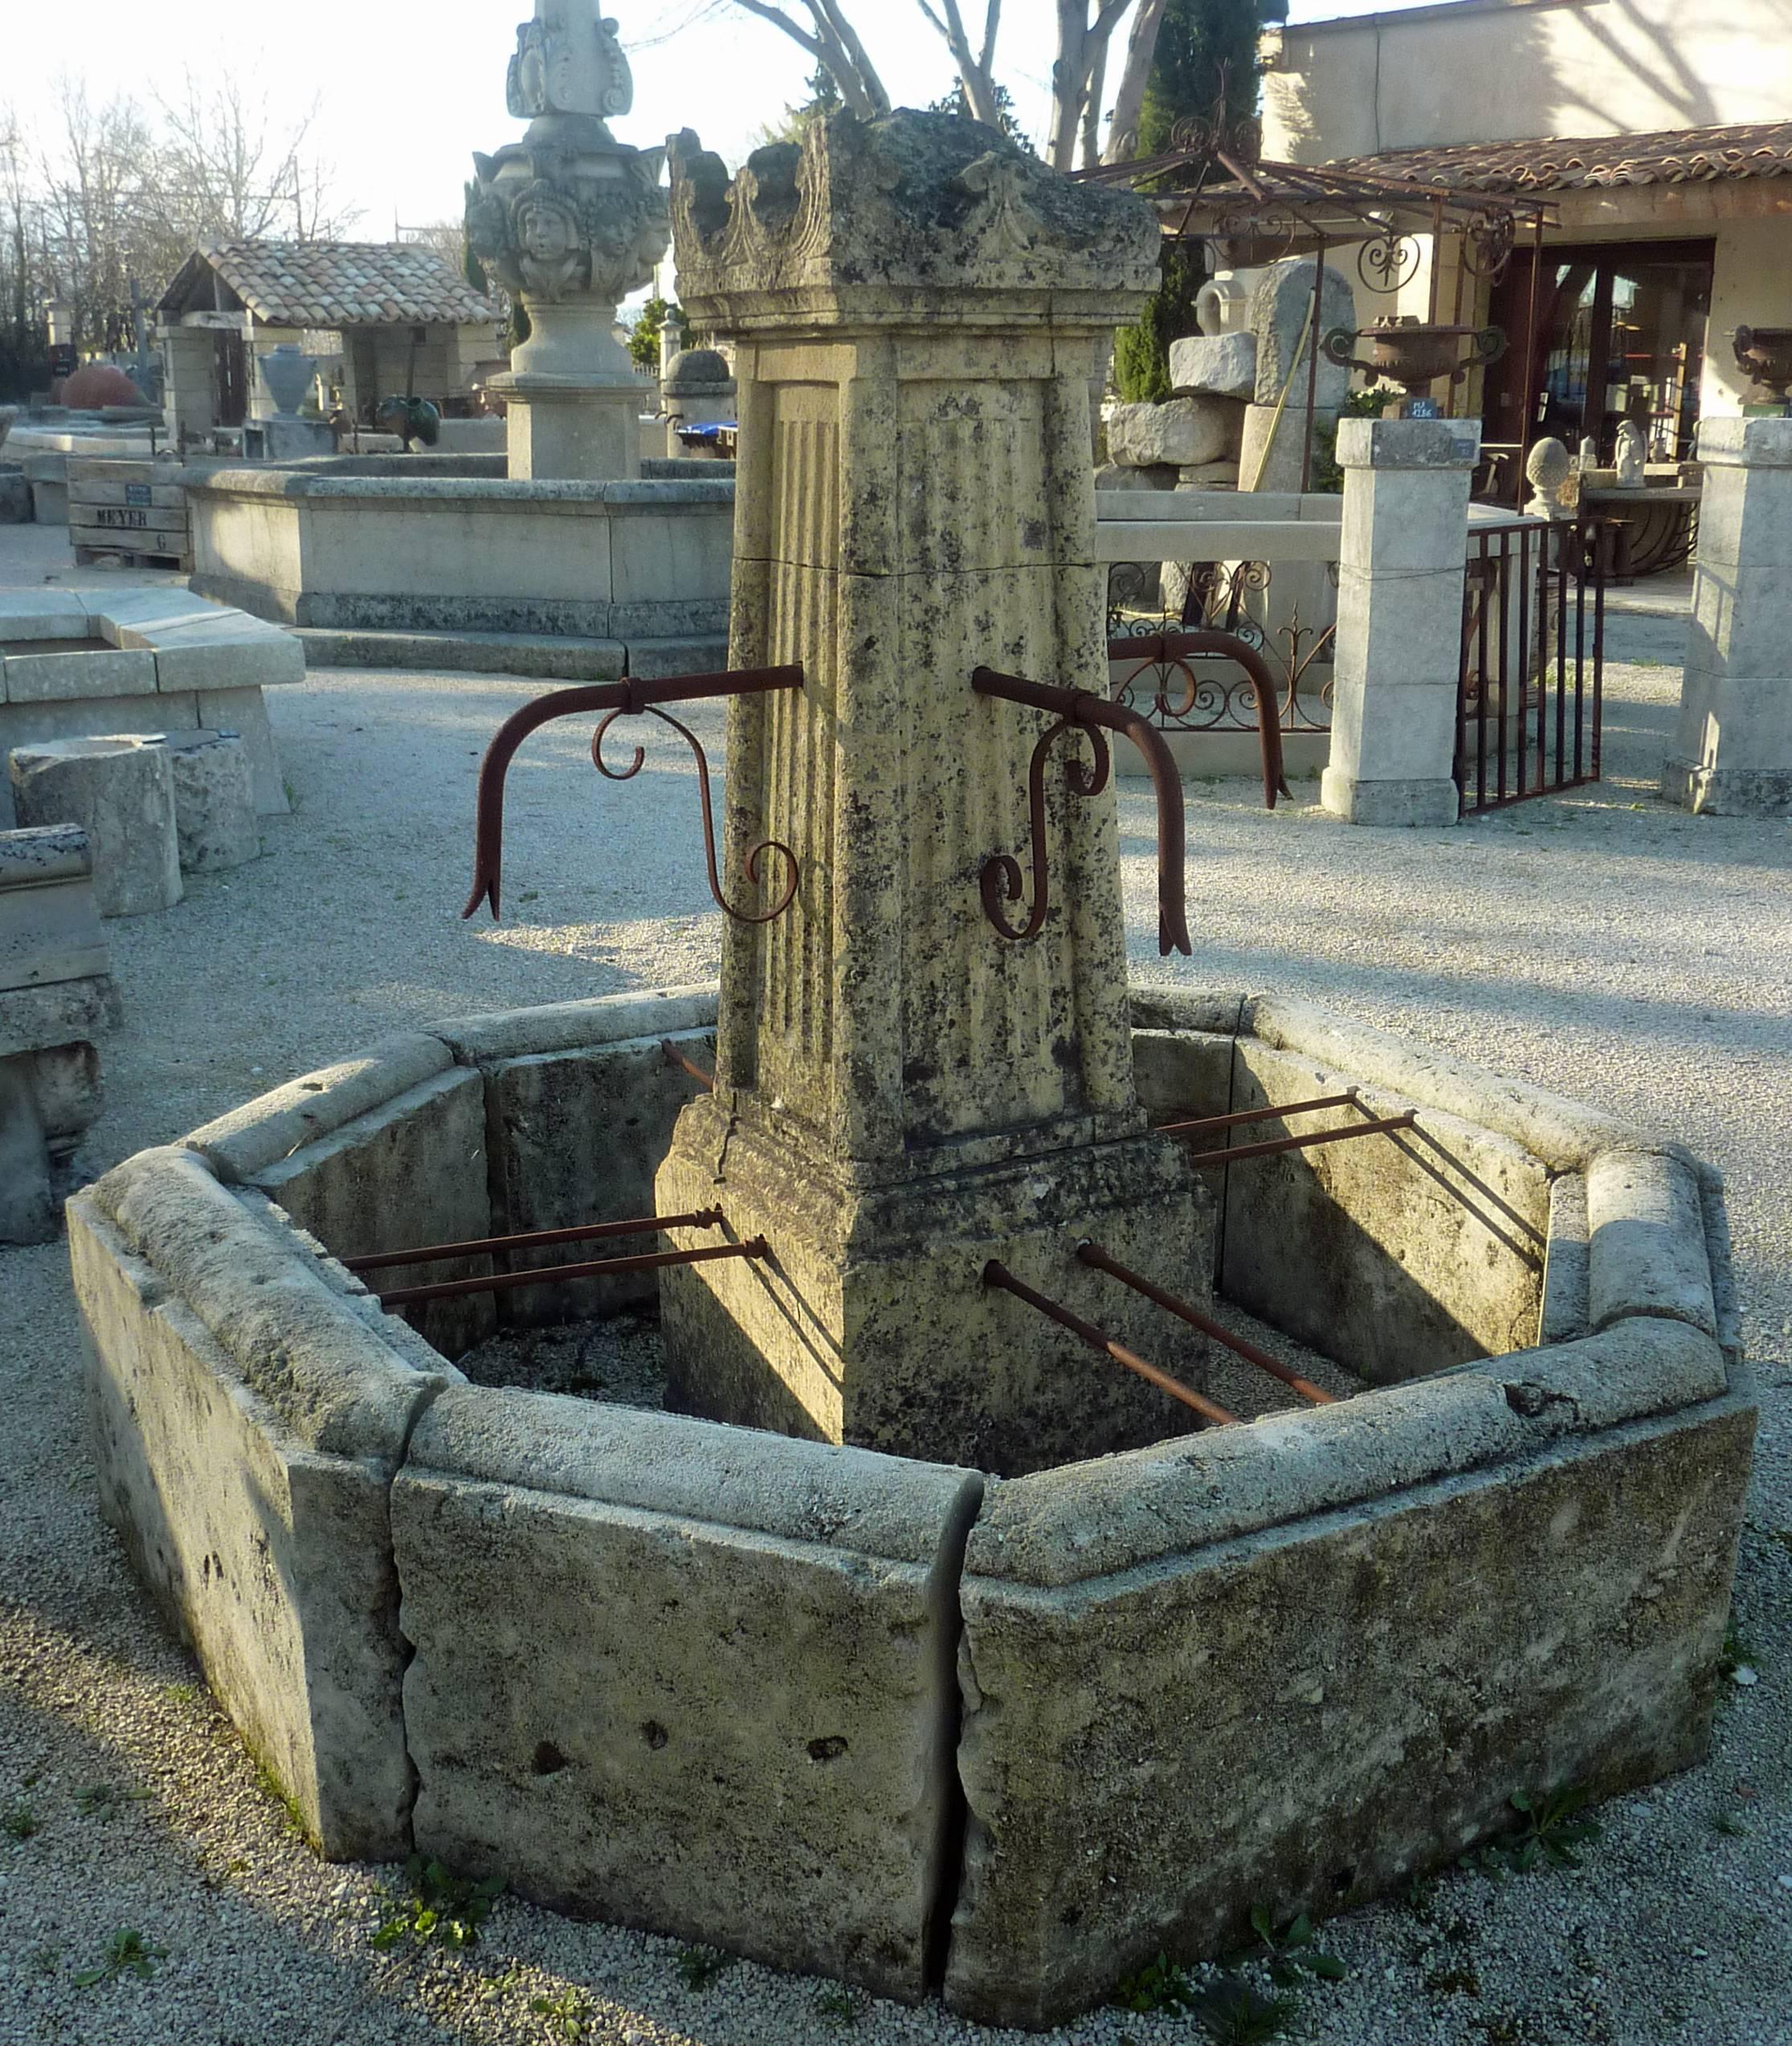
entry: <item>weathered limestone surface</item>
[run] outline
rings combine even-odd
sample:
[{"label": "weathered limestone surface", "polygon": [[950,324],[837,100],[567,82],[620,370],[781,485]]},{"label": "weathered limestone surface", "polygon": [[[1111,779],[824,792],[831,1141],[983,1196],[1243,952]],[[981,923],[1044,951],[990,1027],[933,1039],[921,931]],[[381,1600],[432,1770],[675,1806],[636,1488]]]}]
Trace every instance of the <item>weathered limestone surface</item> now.
[{"label": "weathered limestone surface", "polygon": [[312,1836],[332,1858],[394,1856],[408,1851],[410,1783],[398,1688],[404,1661],[386,1509],[390,1479],[417,1412],[455,1374],[439,1361],[433,1377],[418,1374],[253,1219],[190,1152],[143,1153],[69,1203],[71,1254],[88,1345],[90,1420],[104,1509],[169,1622],[196,1648],[212,1685],[251,1746],[297,1802]]},{"label": "weathered limestone surface", "polygon": [[[1398,1382],[1463,1361],[1525,1349],[1537,1339],[1549,1207],[1548,1174],[1518,1146],[1451,1114],[1427,1108],[1414,1129],[1243,1162],[1225,1168],[1223,1290],[1227,1297],[1376,1383]],[[1356,1076],[1319,1060],[1240,1039],[1237,1045],[1231,1105],[1239,1109],[1336,1096],[1356,1082]],[[1390,1089],[1363,1088],[1361,1112],[1331,1109],[1250,1126],[1234,1141],[1255,1141],[1403,1113],[1415,1104]],[[1689,1248],[1703,1264],[1703,1238],[1692,1230]]]},{"label": "weathered limestone surface", "polygon": [[[493,1233],[488,1183],[485,1089],[479,1074],[457,1070],[439,1072],[255,1173],[251,1182],[341,1260],[425,1245],[484,1239]],[[496,1326],[493,1297],[476,1294],[420,1304],[407,1310],[426,1338],[445,1356],[455,1358]],[[373,1282],[380,1291],[490,1274],[492,1260],[483,1257],[380,1268]]]},{"label": "weathered limestone surface", "polygon": [[1168,353],[1171,387],[1178,394],[1206,393],[1238,399],[1254,399],[1256,396],[1258,348],[1255,336],[1247,331],[1189,337],[1170,342]]},{"label": "weathered limestone surface", "polygon": [[[739,667],[801,661],[806,687],[730,706],[727,876],[738,894],[749,852],[768,838],[791,848],[802,882],[787,915],[725,931],[716,1097],[687,1109],[657,1192],[668,1212],[718,1198],[741,1235],[767,1235],[774,1256],[766,1265],[711,1264],[667,1276],[661,1293],[680,1398],[725,1419],[783,1411],[791,1425],[912,1454],[961,1459],[978,1448],[986,1383],[1031,1401],[1031,1383],[1060,1382],[1060,1427],[1090,1449],[1131,1439],[1140,1415],[1077,1347],[1011,1298],[987,1305],[971,1296],[982,1260],[1006,1247],[1028,1264],[1047,1254],[1030,1227],[1130,1234],[1156,1202],[1169,1284],[1204,1293],[1207,1215],[1175,1158],[1143,1133],[1129,1072],[1113,795],[1075,802],[1060,770],[1047,775],[1052,907],[1035,939],[1010,944],[986,920],[977,877],[986,860],[1027,847],[1027,763],[1046,717],[972,692],[978,665],[1104,692],[1104,575],[1095,562],[1088,387],[1112,333],[1155,281],[1157,230],[1140,202],[1067,182],[974,123],[908,112],[816,125],[802,144],[759,150],[736,182],[687,134],[674,143],[673,214],[686,310],[697,325],[737,337],[742,459],[737,477],[732,660]],[[990,1340],[975,1374],[939,1371],[938,1332],[968,1316]],[[1113,1139],[1098,1168],[1067,1147]]]},{"label": "weathered limestone surface", "polygon": [[1345,478],[1335,651],[1333,741],[1321,789],[1325,807],[1350,822],[1374,825],[1445,825],[1456,822],[1460,802],[1453,777],[1469,474],[1479,447],[1479,429],[1472,422],[1349,419],[1340,423],[1336,448]]},{"label": "weathered limestone surface", "polygon": [[1704,471],[1692,610],[1676,733],[1663,771],[1663,793],[1693,811],[1768,816],[1792,814],[1792,419],[1707,419],[1700,426],[1697,451]]},{"label": "weathered limestone surface", "polygon": [[1336,416],[1349,389],[1349,371],[1321,352],[1325,335],[1337,327],[1356,327],[1354,294],[1345,274],[1328,263],[1321,288],[1316,321],[1314,314],[1315,262],[1312,257],[1288,257],[1271,264],[1257,274],[1251,298],[1251,328],[1255,343],[1255,404],[1274,408],[1286,391],[1286,407],[1304,415],[1307,408],[1308,378],[1314,349],[1320,349],[1313,406],[1316,415]]},{"label": "weathered limestone surface", "polygon": [[[1715,1695],[1754,1415],[1744,1398],[1730,1395],[1688,1415],[1551,1444],[1539,1419],[1530,1452],[1498,1468],[1186,1550],[1161,1525],[1090,1558],[1079,1552],[1080,1532],[1100,1526],[1149,1452],[994,1487],[970,1542],[963,1592],[965,1721],[958,1757],[971,1816],[945,1993],[951,2007],[986,2022],[1044,2025],[1103,1999],[1117,1977],[1161,1952],[1214,1954],[1248,1938],[1251,1902],[1273,1897],[1277,1913],[1335,1910],[1459,1852],[1504,1823],[1513,1791],[1575,1783],[1606,1793],[1685,1767],[1704,1754]],[[1221,1437],[1203,1437],[1164,1476],[1165,1504],[1197,1497]],[[1036,1500],[1076,1483],[1076,1513],[1030,1540]],[[1399,1585],[1365,1626],[1365,1586]],[[1297,1417],[1314,1434],[1342,1409]]]},{"label": "weathered limestone surface", "polygon": [[[667,1060],[655,1038],[543,1053],[504,1061],[489,1070],[487,1097],[488,1117],[503,1140],[494,1153],[492,1176],[492,1233],[508,1235],[653,1215],[655,1172],[670,1150],[676,1117],[697,1092],[697,1083]],[[558,1321],[658,1300],[658,1275],[648,1272],[511,1291],[504,1298],[504,1317],[513,1323]],[[660,1249],[660,1240],[650,1235],[597,1244],[586,1242],[512,1257],[509,1269],[554,1265]],[[679,1050],[705,1068],[713,1064],[713,1034],[707,1031],[680,1033]]]},{"label": "weathered limestone surface", "polygon": [[168,735],[165,742],[172,775],[179,862],[182,873],[228,871],[259,856],[261,847],[251,762],[241,735],[231,732],[201,731]]},{"label": "weathered limestone surface", "polygon": [[94,897],[101,916],[130,916],[159,911],[179,902],[182,895],[169,761],[160,739],[117,736],[59,741],[14,749],[8,758],[15,813],[24,827],[75,824],[87,835],[92,865]]},{"label": "weathered limestone surface", "polygon": [[90,856],[85,833],[73,823],[0,833],[0,992],[63,982],[109,973],[109,952],[94,900]]},{"label": "weathered limestone surface", "polygon": [[1108,419],[1108,445],[1115,463],[1137,467],[1195,465],[1238,456],[1243,422],[1243,407],[1224,396],[1179,396],[1163,403],[1119,404],[1112,408]]},{"label": "weathered limestone surface", "polygon": [[964,1537],[982,1489],[975,1474],[558,1398],[471,1389],[443,1395],[420,1426],[392,1502],[404,1631],[417,1651],[405,1680],[406,1726],[418,1780],[416,1841],[454,1866],[494,1871],[545,1901],[920,1999],[932,1913],[953,1855],[955,1593]]}]

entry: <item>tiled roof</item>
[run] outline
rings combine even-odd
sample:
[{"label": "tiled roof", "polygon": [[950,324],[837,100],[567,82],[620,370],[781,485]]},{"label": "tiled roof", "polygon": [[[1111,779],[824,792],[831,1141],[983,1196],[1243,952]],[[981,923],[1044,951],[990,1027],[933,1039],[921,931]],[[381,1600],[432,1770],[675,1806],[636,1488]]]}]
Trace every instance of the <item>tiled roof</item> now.
[{"label": "tiled roof", "polygon": [[495,308],[467,284],[441,255],[423,244],[237,241],[206,247],[189,259],[161,301],[163,312],[183,311],[200,266],[212,267],[257,318],[267,325],[318,329],[382,324],[490,324],[499,317]]},{"label": "tiled roof", "polygon": [[1505,194],[1792,175],[1792,120],[1574,139],[1540,138],[1399,149],[1343,161],[1332,167],[1466,190]]}]

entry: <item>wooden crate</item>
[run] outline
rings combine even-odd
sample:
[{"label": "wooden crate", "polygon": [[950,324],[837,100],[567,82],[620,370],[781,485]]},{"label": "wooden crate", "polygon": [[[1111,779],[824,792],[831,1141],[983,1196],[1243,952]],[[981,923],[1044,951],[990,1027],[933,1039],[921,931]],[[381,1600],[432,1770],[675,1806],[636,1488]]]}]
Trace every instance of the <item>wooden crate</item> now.
[{"label": "wooden crate", "polygon": [[173,461],[70,457],[67,465],[68,523],[77,564],[85,565],[100,554],[121,554],[136,565],[173,567],[190,573],[193,563],[186,492],[174,479],[178,465]]}]

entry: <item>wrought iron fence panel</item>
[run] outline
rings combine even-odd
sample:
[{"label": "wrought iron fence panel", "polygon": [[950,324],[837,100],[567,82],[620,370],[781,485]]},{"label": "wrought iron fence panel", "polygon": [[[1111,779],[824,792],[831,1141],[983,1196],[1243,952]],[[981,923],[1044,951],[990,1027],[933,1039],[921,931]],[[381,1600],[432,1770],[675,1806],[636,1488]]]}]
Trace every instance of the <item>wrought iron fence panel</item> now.
[{"label": "wrought iron fence panel", "polygon": [[1596,781],[1600,776],[1605,590],[1617,538],[1611,522],[1595,518],[1545,527],[1531,521],[1472,528],[1465,572],[1455,770],[1465,816]]}]

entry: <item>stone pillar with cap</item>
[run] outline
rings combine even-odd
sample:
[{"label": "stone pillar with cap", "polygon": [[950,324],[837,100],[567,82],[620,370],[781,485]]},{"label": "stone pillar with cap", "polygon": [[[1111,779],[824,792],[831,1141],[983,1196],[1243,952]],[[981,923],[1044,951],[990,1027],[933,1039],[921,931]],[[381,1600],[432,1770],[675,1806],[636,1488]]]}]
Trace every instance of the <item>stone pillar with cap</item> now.
[{"label": "stone pillar with cap", "polygon": [[1774,817],[1792,814],[1792,418],[1740,417],[1705,419],[1699,427],[1697,453],[1704,469],[1692,612],[1677,729],[1662,774],[1663,794],[1694,812]]},{"label": "stone pillar with cap", "polygon": [[639,476],[640,414],[651,394],[613,331],[620,300],[650,280],[669,240],[662,148],[643,150],[615,140],[606,118],[629,112],[633,83],[612,22],[602,15],[598,0],[537,0],[533,18],[520,25],[506,90],[509,112],[531,123],[523,140],[474,159],[478,178],[467,219],[472,249],[528,312],[531,332],[492,387],[506,400],[510,476],[515,480],[623,480]]},{"label": "stone pillar with cap", "polygon": [[[673,1401],[715,1417],[1012,1471],[1155,1438],[1179,1425],[1167,1402],[981,1278],[990,1258],[1172,1368],[1200,1374],[1203,1354],[1168,1317],[1076,1263],[1082,1234],[1190,1297],[1210,1292],[1211,1209],[1173,1146],[1149,1133],[1134,1091],[1113,786],[1079,799],[1056,750],[1044,776],[1051,907],[1035,938],[1011,942],[985,916],[978,876],[992,855],[1029,853],[1028,761],[1049,717],[973,692],[978,666],[1105,693],[1104,570],[1096,559],[1087,390],[1100,352],[1156,283],[1158,230],[1133,197],[1071,182],[974,122],[905,111],[865,124],[844,114],[753,155],[736,179],[688,133],[672,143],[674,221],[682,295],[696,326],[735,338],[740,419],[731,657],[737,668],[801,662],[804,689],[737,700],[729,714],[727,876],[738,891],[762,841],[790,847],[801,873],[795,902],[773,922],[725,927],[716,1092],[684,1110],[656,1190],[659,1213],[720,1206],[733,1234],[767,1237],[771,1259],[712,1263],[663,1273],[662,1303]],[[782,855],[764,851],[762,887],[782,888]]]},{"label": "stone pillar with cap", "polygon": [[1479,455],[1479,423],[1460,420],[1345,419],[1339,426],[1336,452],[1345,474],[1330,754],[1321,784],[1323,807],[1350,823],[1385,826],[1442,826],[1457,821],[1460,797],[1453,776],[1471,472]]}]

